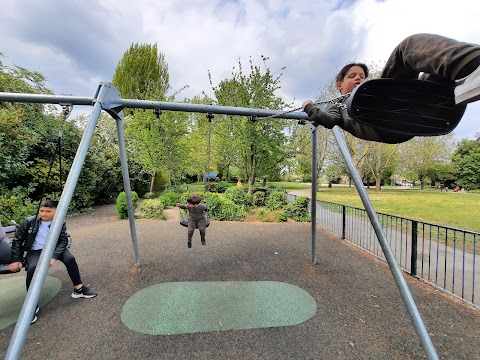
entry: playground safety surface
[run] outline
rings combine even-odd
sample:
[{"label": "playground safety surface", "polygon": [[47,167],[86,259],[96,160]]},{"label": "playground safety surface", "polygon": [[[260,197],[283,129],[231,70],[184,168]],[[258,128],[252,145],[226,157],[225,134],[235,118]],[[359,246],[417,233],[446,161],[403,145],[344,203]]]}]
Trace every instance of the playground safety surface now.
[{"label": "playground safety surface", "polygon": [[[192,250],[186,247],[186,230],[174,219],[164,221],[136,220],[136,226],[142,267],[135,267],[128,220],[116,220],[114,205],[97,207],[92,213],[67,219],[67,227],[73,238],[73,252],[79,264],[83,282],[99,293],[94,299],[70,299],[72,287],[64,265],[58,262],[50,268],[48,276],[60,279],[61,291],[41,307],[37,322],[30,326],[22,353],[22,359],[209,359],[421,359],[426,357],[387,264],[325,232],[317,231],[317,265],[311,264],[311,226],[307,223],[263,223],[213,222],[207,230],[207,245],[202,247],[196,231]],[[478,346],[480,334],[480,311],[452,298],[405,274],[408,284],[440,359],[478,359]],[[198,327],[201,321],[174,333],[162,332],[168,320],[172,324],[187,323],[183,304],[192,308],[208,300],[220,288],[220,293],[209,300],[217,311],[207,311],[211,325],[220,316],[236,325],[228,329],[217,327]],[[0,355],[4,357],[14,329],[14,323],[0,330]],[[286,299],[295,299],[297,289],[305,305],[294,307],[295,301],[280,302],[268,307],[269,301],[286,290]],[[0,288],[5,282],[24,281],[24,271],[17,274],[0,276]],[[136,319],[136,324],[152,322],[155,331],[141,331],[128,322]],[[153,319],[166,306],[176,310]],[[265,319],[276,320],[269,323],[260,321],[262,312],[266,314]],[[160,297],[164,306],[156,307]],[[195,301],[189,296],[196,296],[200,301]]]}]

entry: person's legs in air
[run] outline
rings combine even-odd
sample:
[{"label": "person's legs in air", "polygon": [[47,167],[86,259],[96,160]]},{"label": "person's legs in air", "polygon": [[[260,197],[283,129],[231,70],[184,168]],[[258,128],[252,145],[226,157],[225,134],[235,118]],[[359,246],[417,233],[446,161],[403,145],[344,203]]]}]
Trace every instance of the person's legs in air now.
[{"label": "person's legs in air", "polygon": [[205,219],[201,219],[197,221],[198,225],[198,228],[200,233],[201,239],[201,243],[202,245],[206,245],[206,240],[205,236],[206,232],[206,221]]},{"label": "person's legs in air", "polygon": [[423,72],[429,75],[428,80],[443,80],[451,83],[455,88],[455,100],[457,104],[465,104],[480,99],[480,45],[462,42],[435,34],[416,34],[406,38],[394,49],[387,62],[381,76],[383,78],[408,78],[413,79],[418,78],[419,73]]},{"label": "person's legs in air", "polygon": [[189,218],[188,221],[188,229],[187,236],[188,236],[187,240],[187,244],[188,248],[191,248],[192,246],[192,239],[196,226],[196,222]]}]

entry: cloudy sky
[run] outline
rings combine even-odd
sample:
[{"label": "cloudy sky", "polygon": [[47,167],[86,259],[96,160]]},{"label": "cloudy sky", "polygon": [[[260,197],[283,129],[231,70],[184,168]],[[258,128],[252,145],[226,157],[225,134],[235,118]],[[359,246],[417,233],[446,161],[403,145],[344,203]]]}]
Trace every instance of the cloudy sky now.
[{"label": "cloudy sky", "polygon": [[[47,86],[57,94],[93,97],[100,81],[111,81],[118,62],[132,43],[156,43],[165,56],[169,67],[172,94],[188,84],[188,89],[178,95],[177,99],[190,98],[204,91],[212,97],[207,72],[211,71],[215,84],[230,76],[232,69],[240,59],[246,68],[250,57],[259,64],[261,55],[269,58],[267,65],[272,71],[282,73],[279,95],[298,106],[305,100],[314,98],[347,61],[361,61],[383,65],[394,47],[406,36],[420,32],[436,33],[467,42],[480,43],[480,0],[175,0],[3,0],[0,16],[0,51],[4,56],[1,60],[8,65],[18,65],[44,74],[47,79]],[[463,119],[455,131],[457,139],[471,137],[480,130],[480,102],[469,105]],[[89,112],[91,108],[76,108],[74,114]]]}]

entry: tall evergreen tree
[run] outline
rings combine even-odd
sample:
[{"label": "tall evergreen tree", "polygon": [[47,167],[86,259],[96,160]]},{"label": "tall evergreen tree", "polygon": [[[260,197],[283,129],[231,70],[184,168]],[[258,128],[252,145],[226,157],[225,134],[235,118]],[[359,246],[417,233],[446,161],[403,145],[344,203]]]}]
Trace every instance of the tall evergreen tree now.
[{"label": "tall evergreen tree", "polygon": [[134,43],[130,47],[124,54],[117,66],[113,78],[112,82],[119,90],[123,98],[127,98],[145,100],[166,100],[166,95],[170,88],[168,65],[165,59],[165,55],[159,51],[156,44],[143,44]]},{"label": "tall evergreen tree", "polygon": [[[170,173],[170,177],[176,177],[172,159],[176,155],[172,153],[175,149],[173,145],[177,140],[172,136],[176,133],[174,129],[177,117],[170,114],[164,114],[157,118],[154,114],[140,109],[125,109],[123,113],[134,116],[129,120],[125,135],[136,145],[131,148],[144,168],[152,177],[150,192],[154,190],[157,173],[162,172]],[[119,90],[123,98],[128,98],[144,100],[158,100],[163,101],[167,99],[167,93],[170,88],[168,66],[163,53],[158,50],[157,44],[142,44],[134,43],[124,54],[116,68],[112,82]]]}]

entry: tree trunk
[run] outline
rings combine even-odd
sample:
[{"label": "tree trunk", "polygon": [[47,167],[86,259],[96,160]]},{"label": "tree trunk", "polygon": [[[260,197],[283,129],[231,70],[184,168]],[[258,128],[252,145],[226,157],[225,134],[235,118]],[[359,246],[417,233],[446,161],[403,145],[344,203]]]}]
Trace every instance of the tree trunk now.
[{"label": "tree trunk", "polygon": [[154,186],[156,177],[156,173],[155,171],[152,175],[151,184],[150,183],[150,188],[149,192],[152,193],[154,192]]},{"label": "tree trunk", "polygon": [[248,180],[248,195],[251,195],[253,191],[253,189],[255,178],[253,177],[249,177]]},{"label": "tree trunk", "polygon": [[377,174],[376,177],[376,184],[375,191],[381,191],[381,175]]}]

